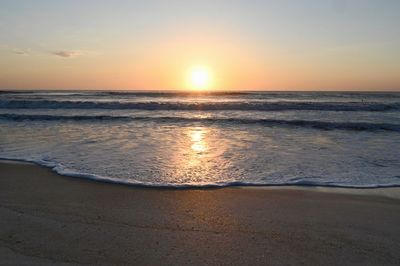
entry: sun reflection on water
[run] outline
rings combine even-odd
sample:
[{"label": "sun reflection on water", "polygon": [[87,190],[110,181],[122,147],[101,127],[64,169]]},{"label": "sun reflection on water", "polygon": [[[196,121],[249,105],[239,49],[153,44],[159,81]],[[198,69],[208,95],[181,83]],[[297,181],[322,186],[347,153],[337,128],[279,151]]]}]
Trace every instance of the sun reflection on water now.
[{"label": "sun reflection on water", "polygon": [[226,170],[230,163],[228,159],[223,155],[229,147],[229,143],[225,138],[221,137],[221,132],[216,128],[208,127],[194,126],[179,129],[174,136],[173,140],[175,144],[174,152],[171,154],[171,158],[166,166],[167,173],[164,175],[169,177],[168,182],[180,184],[201,185],[227,179]]},{"label": "sun reflection on water", "polygon": [[190,131],[189,133],[191,138],[192,143],[191,148],[194,151],[199,153],[207,151],[207,143],[205,140],[206,130],[202,128],[195,128],[195,129]]}]

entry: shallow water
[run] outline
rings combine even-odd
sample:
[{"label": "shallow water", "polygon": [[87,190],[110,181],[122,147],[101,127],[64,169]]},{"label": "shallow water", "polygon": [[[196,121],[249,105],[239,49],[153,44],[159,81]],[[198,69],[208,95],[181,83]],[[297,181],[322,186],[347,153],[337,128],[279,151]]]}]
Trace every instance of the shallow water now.
[{"label": "shallow water", "polygon": [[244,184],[255,185],[281,185],[288,184],[356,187],[380,187],[400,185],[400,93],[216,93],[212,94],[95,92],[37,92],[33,93],[0,93],[0,157],[32,161],[52,167],[59,173],[114,182],[155,186],[219,186]]}]

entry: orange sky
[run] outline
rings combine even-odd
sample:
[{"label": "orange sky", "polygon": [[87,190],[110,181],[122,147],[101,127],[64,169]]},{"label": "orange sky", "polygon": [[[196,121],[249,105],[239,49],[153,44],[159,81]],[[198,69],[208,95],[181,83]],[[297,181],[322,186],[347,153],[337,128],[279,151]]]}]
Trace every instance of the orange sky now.
[{"label": "orange sky", "polygon": [[[317,4],[313,7],[318,15],[311,18],[305,0],[304,5],[296,4],[292,5],[265,3],[250,5],[243,0],[230,4],[226,1],[216,4],[206,0],[202,5],[193,3],[182,6],[173,0],[167,5],[161,1],[154,1],[153,5],[125,3],[117,6],[103,1],[78,5],[78,2],[56,4],[50,1],[26,2],[30,10],[17,3],[0,4],[0,89],[136,89],[140,90],[191,89],[187,82],[188,71],[195,66],[205,66],[212,74],[212,85],[210,89],[219,90],[400,90],[400,56],[398,52],[400,37],[392,33],[399,30],[388,27],[399,20],[389,4],[365,3],[355,7],[348,3],[344,6]],[[361,20],[366,15],[370,16],[368,20]]]}]

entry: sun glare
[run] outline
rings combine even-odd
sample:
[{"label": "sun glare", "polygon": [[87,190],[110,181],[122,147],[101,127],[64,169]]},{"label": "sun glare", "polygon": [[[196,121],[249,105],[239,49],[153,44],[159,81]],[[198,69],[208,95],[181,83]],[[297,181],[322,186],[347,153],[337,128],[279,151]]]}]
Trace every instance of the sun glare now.
[{"label": "sun glare", "polygon": [[190,88],[198,90],[210,89],[211,85],[211,75],[209,70],[205,67],[195,67],[190,70],[189,75],[189,84]]}]

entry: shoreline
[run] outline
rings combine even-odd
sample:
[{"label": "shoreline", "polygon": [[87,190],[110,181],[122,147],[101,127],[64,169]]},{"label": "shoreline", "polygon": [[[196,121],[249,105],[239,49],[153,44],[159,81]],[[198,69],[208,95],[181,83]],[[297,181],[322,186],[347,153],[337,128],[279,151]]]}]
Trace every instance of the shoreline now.
[{"label": "shoreline", "polygon": [[356,187],[334,186],[315,185],[279,184],[250,184],[246,185],[242,184],[224,185],[218,185],[182,186],[159,186],[142,184],[126,183],[98,178],[92,178],[83,176],[63,174],[58,172],[51,166],[43,165],[37,162],[21,159],[14,159],[0,158],[0,164],[12,164],[33,165],[45,168],[50,170],[57,175],[69,178],[79,179],[87,181],[96,182],[113,185],[147,189],[174,190],[201,190],[220,189],[229,188],[252,189],[281,189],[315,191],[319,192],[344,194],[367,195],[371,195],[388,197],[396,199],[400,199],[400,186],[388,186],[366,187]]},{"label": "shoreline", "polygon": [[246,264],[263,265],[267,264],[346,265],[354,264],[373,265],[398,265],[400,261],[400,231],[398,227],[400,220],[400,199],[378,195],[361,195],[319,191],[312,189],[285,188],[281,187],[271,188],[232,187],[217,189],[162,189],[115,185],[59,175],[47,168],[28,163],[5,163],[0,161],[0,239],[0,264],[15,265],[77,265],[84,264],[115,265],[138,264],[157,265],[196,264],[241,265]]}]

